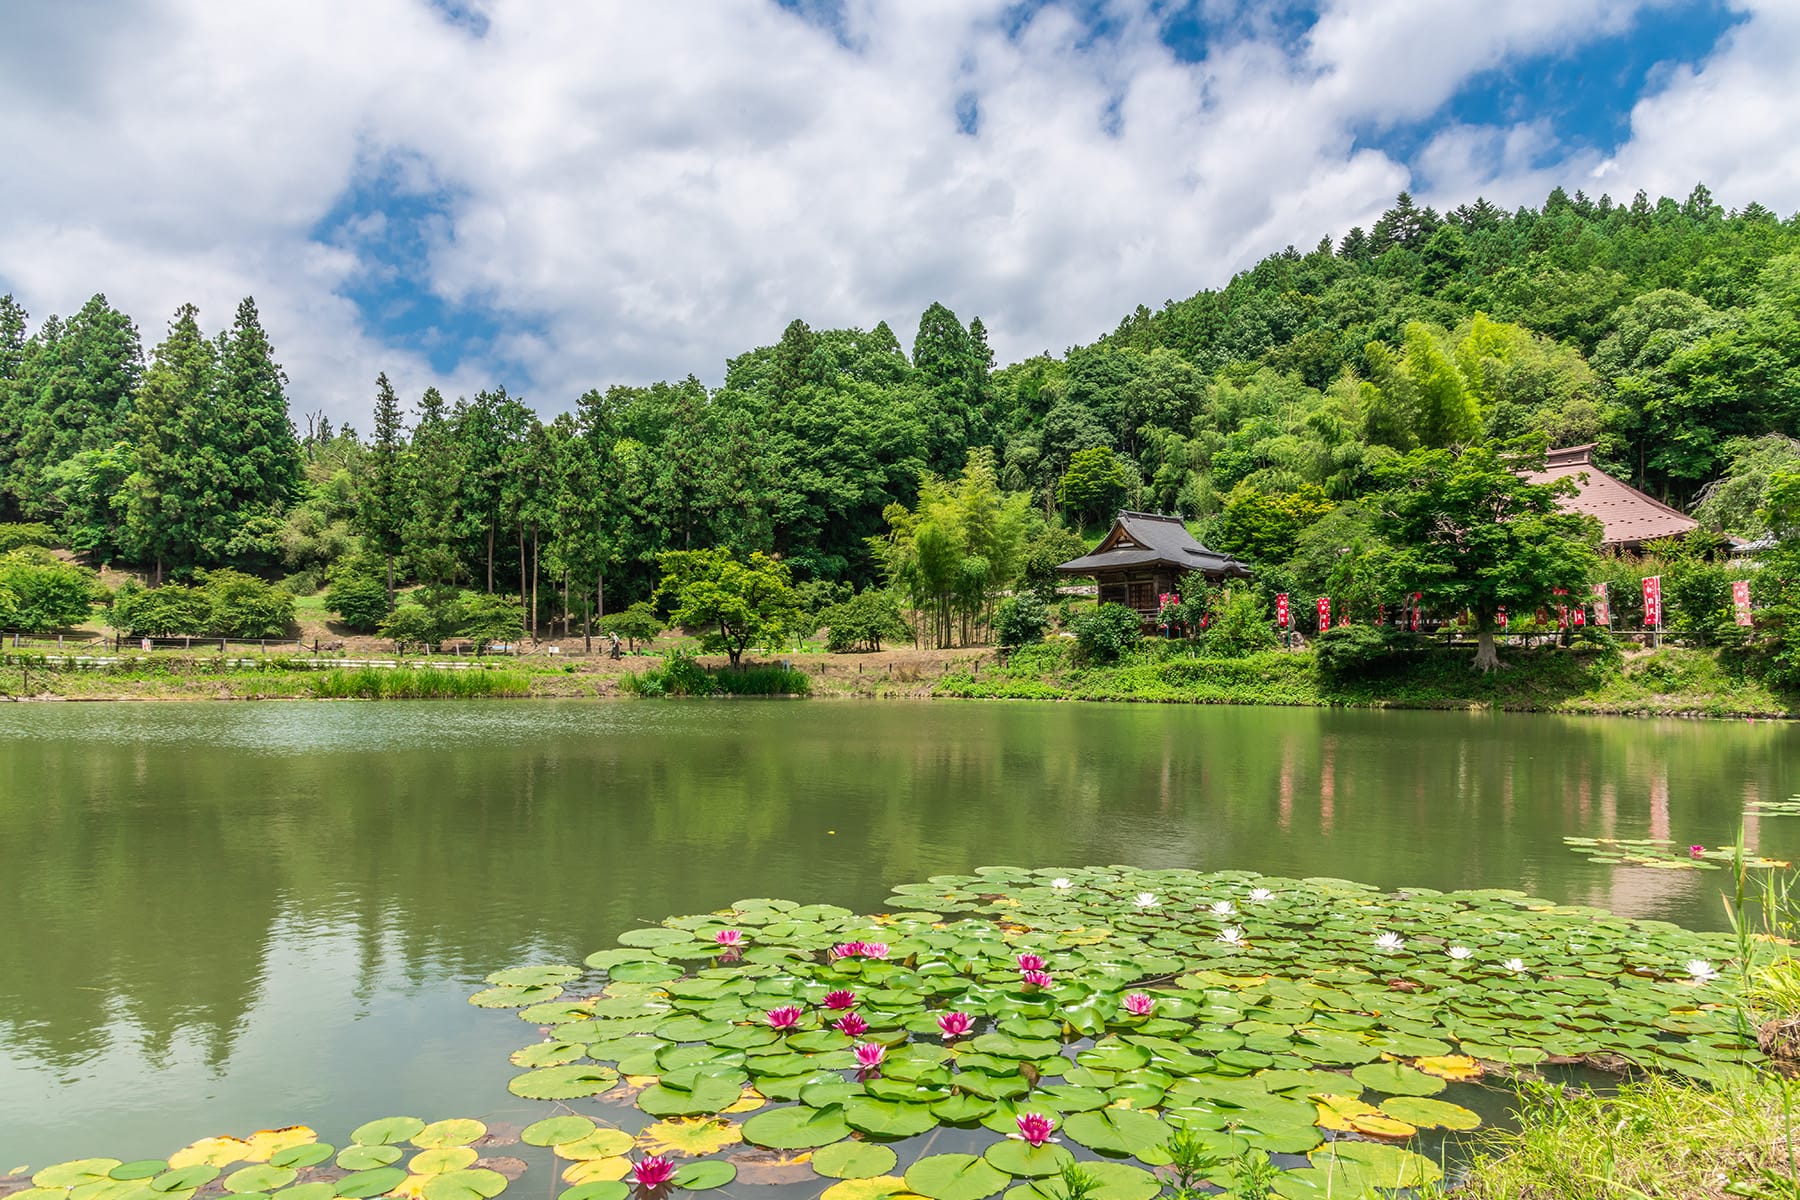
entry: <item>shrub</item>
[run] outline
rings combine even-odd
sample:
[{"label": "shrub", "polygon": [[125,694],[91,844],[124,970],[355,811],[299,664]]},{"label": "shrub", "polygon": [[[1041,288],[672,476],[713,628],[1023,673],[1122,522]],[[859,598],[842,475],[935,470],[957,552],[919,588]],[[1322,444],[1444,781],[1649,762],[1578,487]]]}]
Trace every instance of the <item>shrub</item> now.
[{"label": "shrub", "polygon": [[134,580],[126,582],[116,593],[112,609],[112,624],[122,635],[133,637],[205,636],[208,627],[209,609],[205,596],[197,589],[174,583],[148,590]]},{"label": "shrub", "polygon": [[378,629],[389,614],[388,595],[384,580],[371,572],[350,568],[333,574],[325,599],[327,609],[338,614],[348,626],[358,631],[369,632]]},{"label": "shrub", "polygon": [[1261,598],[1249,586],[1239,586],[1226,592],[1206,636],[1205,645],[1207,652],[1223,657],[1241,657],[1260,651],[1274,648],[1278,641],[1270,615]]},{"label": "shrub", "polygon": [[637,601],[624,610],[603,617],[600,622],[602,632],[625,637],[633,650],[637,642],[651,642],[665,627],[652,606],[647,601]]},{"label": "shrub", "polygon": [[455,607],[456,632],[476,643],[479,650],[497,642],[516,641],[523,633],[523,611],[518,601],[509,596],[483,593],[465,593]]},{"label": "shrub", "polygon": [[401,603],[378,626],[380,634],[402,646],[408,645],[427,646],[440,643],[449,630],[442,616],[423,605],[414,603]]},{"label": "shrub", "polygon": [[334,669],[311,681],[314,694],[321,698],[404,699],[449,699],[528,696],[530,691],[530,677],[521,672],[509,671],[429,668],[388,668]]},{"label": "shrub", "polygon": [[910,631],[892,594],[872,587],[821,612],[818,619],[828,629],[827,646],[832,652],[879,651],[883,640],[896,640],[910,636]]},{"label": "shrub", "polygon": [[676,652],[659,668],[621,677],[621,687],[626,691],[647,698],[670,696],[702,697],[720,695],[803,695],[811,693],[811,681],[803,672],[780,665],[763,665],[713,671],[704,667],[690,653]]},{"label": "shrub", "polygon": [[25,546],[50,547],[57,544],[54,532],[49,525],[35,522],[22,523],[0,523],[0,554],[5,554]]},{"label": "shrub", "polygon": [[1050,627],[1050,616],[1046,606],[1036,593],[1023,592],[1003,600],[997,608],[993,624],[995,634],[1000,645],[1012,649],[1041,641]]},{"label": "shrub", "polygon": [[1142,621],[1137,612],[1127,606],[1109,603],[1100,605],[1071,619],[1069,628],[1075,637],[1079,653],[1084,662],[1115,663],[1125,652],[1138,646],[1142,640]]},{"label": "shrub", "polygon": [[1315,642],[1315,664],[1322,677],[1335,681],[1364,678],[1385,673],[1399,664],[1406,652],[1416,645],[1416,636],[1392,626],[1377,627],[1361,624],[1333,627],[1319,634]]},{"label": "shrub", "polygon": [[15,630],[27,632],[53,631],[78,625],[89,619],[97,590],[97,579],[92,571],[63,561],[39,547],[25,547],[0,556],[0,593],[8,597],[0,609],[0,617]]},{"label": "shrub", "polygon": [[220,569],[195,573],[200,591],[205,595],[208,611],[207,632],[218,636],[240,638],[285,637],[294,621],[294,598],[290,593],[263,580],[235,570]]}]

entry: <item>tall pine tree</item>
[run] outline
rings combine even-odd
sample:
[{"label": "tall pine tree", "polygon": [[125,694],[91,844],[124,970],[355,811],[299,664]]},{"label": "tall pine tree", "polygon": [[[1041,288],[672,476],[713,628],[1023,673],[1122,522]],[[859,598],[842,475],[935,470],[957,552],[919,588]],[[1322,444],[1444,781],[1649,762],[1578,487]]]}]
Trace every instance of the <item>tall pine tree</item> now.
[{"label": "tall pine tree", "polygon": [[377,396],[373,414],[374,436],[370,447],[358,510],[359,522],[366,546],[384,556],[389,610],[394,608],[395,586],[394,559],[403,546],[403,532],[407,515],[403,459],[404,432],[398,399],[386,375],[382,372],[377,379]]},{"label": "tall pine tree", "polygon": [[177,312],[165,340],[158,345],[137,396],[130,425],[138,465],[126,483],[128,549],[141,561],[154,563],[156,580],[160,584],[166,564],[194,564],[201,554],[209,525],[223,517],[225,497],[218,485],[216,459],[209,446],[218,374],[216,348],[200,332],[195,305],[185,304]]}]

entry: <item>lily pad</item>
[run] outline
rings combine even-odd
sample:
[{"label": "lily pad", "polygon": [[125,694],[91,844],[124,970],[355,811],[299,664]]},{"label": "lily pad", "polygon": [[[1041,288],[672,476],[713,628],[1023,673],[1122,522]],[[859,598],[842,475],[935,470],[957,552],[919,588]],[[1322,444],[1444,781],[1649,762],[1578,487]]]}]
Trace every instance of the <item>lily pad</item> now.
[{"label": "lily pad", "polygon": [[382,1144],[378,1145],[351,1145],[338,1153],[336,1165],[348,1171],[359,1171],[392,1165],[401,1159],[403,1153],[397,1145]]},{"label": "lily pad", "polygon": [[351,1173],[335,1183],[335,1194],[348,1200],[366,1200],[371,1197],[380,1196],[392,1190],[407,1177],[407,1173],[398,1167],[382,1167]]},{"label": "lily pad", "polygon": [[819,1149],[812,1156],[812,1167],[819,1175],[837,1179],[870,1179],[882,1176],[893,1170],[897,1162],[896,1152],[887,1146],[856,1141],[843,1141]]},{"label": "lily pad", "polygon": [[719,1160],[705,1160],[685,1164],[676,1170],[671,1180],[673,1186],[686,1190],[709,1190],[724,1186],[736,1179],[737,1169],[732,1163]]},{"label": "lily pad", "polygon": [[296,1179],[298,1171],[288,1167],[278,1167],[267,1164],[257,1164],[237,1170],[225,1178],[224,1187],[227,1192],[241,1194],[269,1192],[285,1187]]},{"label": "lily pad", "polygon": [[566,1114],[546,1118],[525,1127],[521,1134],[521,1141],[528,1145],[541,1147],[574,1141],[592,1132],[597,1127],[591,1119],[578,1115]]},{"label": "lily pad", "polygon": [[852,1131],[844,1118],[844,1108],[840,1105],[832,1105],[822,1109],[801,1106],[766,1111],[749,1118],[743,1125],[743,1135],[746,1141],[774,1149],[808,1149],[822,1147],[847,1138]]},{"label": "lily pad", "polygon": [[1073,1155],[1061,1145],[1046,1144],[1034,1147],[1021,1140],[1006,1140],[989,1147],[982,1156],[988,1163],[1014,1178],[1034,1178],[1058,1174],[1066,1164],[1074,1161]]},{"label": "lily pad", "polygon": [[507,1185],[506,1178],[495,1171],[479,1168],[454,1171],[433,1177],[424,1184],[425,1200],[490,1200],[505,1190]]},{"label": "lily pad", "polygon": [[1353,1078],[1367,1088],[1390,1096],[1415,1096],[1420,1097],[1434,1095],[1444,1090],[1446,1082],[1443,1078],[1417,1070],[1396,1062],[1381,1062],[1358,1066],[1351,1073]]},{"label": "lily pad", "polygon": [[351,1142],[365,1146],[394,1144],[409,1140],[425,1128],[425,1122],[415,1117],[402,1116],[383,1118],[365,1123],[352,1131]]},{"label": "lily pad", "polygon": [[1008,1184],[1009,1176],[982,1159],[969,1154],[940,1154],[919,1159],[908,1168],[904,1176],[905,1184],[912,1192],[933,1200],[982,1200],[999,1192]]},{"label": "lily pad", "polygon": [[571,1099],[599,1094],[610,1089],[618,1080],[618,1071],[593,1064],[571,1064],[531,1071],[513,1078],[508,1084],[509,1092],[526,1099],[549,1100]]}]

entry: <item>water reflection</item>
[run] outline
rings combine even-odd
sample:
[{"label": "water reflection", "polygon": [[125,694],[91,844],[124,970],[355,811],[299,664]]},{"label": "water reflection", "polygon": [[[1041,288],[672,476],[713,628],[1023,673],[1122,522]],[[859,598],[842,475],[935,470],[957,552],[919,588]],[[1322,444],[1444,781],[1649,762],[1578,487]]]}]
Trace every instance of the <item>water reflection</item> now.
[{"label": "water reflection", "polygon": [[[1565,850],[1562,835],[1659,836],[1717,844],[1732,839],[1745,796],[1784,797],[1798,790],[1790,726],[1510,718],[1487,715],[981,704],[725,704],[8,706],[0,712],[0,1157],[42,1162],[46,1152],[96,1149],[66,1130],[75,1111],[100,1112],[127,1142],[107,1152],[154,1153],[261,1113],[270,1121],[444,1105],[475,1114],[503,1100],[504,1050],[523,1041],[516,1024],[462,1005],[465,985],[494,968],[533,957],[578,955],[639,924],[753,895],[792,896],[872,909],[892,883],[994,863],[1125,863],[1352,877],[1387,886],[1499,886],[1696,925],[1718,926],[1720,873],[1612,870]],[[1800,850],[1800,820],[1749,827],[1779,857]]]}]

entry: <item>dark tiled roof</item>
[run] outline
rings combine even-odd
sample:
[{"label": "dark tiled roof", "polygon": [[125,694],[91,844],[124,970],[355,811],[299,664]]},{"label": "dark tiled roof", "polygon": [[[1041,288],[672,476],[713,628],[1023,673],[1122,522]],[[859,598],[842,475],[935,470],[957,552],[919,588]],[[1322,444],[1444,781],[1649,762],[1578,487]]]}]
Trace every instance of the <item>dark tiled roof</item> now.
[{"label": "dark tiled roof", "polygon": [[1246,577],[1251,573],[1246,565],[1229,556],[1208,549],[1191,537],[1180,517],[1124,511],[1119,514],[1113,527],[1092,553],[1060,565],[1057,570],[1069,574],[1090,574],[1101,571],[1165,563],[1179,571],[1201,571],[1209,575]]},{"label": "dark tiled roof", "polygon": [[1654,539],[1683,536],[1698,527],[1694,519],[1613,477],[1591,463],[1592,443],[1549,451],[1545,471],[1526,473],[1532,483],[1543,484],[1565,478],[1574,478],[1580,490],[1576,496],[1559,498],[1559,506],[1565,510],[1595,516],[1604,525],[1603,546],[1607,548],[1632,547]]}]

